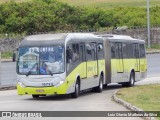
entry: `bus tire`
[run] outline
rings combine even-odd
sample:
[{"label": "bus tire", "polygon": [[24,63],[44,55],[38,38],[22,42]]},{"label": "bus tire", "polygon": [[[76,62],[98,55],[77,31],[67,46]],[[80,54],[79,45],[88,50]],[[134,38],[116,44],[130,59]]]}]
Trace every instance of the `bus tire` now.
[{"label": "bus tire", "polygon": [[32,95],[33,98],[39,98],[39,95]]},{"label": "bus tire", "polygon": [[129,82],[123,83],[122,84],[123,87],[133,87],[135,82],[135,79],[134,72],[132,72],[131,71],[130,76]]},{"label": "bus tire", "polygon": [[101,93],[103,90],[103,77],[104,76],[100,75],[99,82],[99,86],[96,87],[96,92]]},{"label": "bus tire", "polygon": [[74,98],[78,98],[80,91],[80,84],[78,80],[77,79],[75,86],[75,92],[71,93],[71,97]]},{"label": "bus tire", "polygon": [[16,60],[16,55],[13,51],[12,60],[14,63]]},{"label": "bus tire", "polygon": [[133,72],[131,72],[130,76],[129,87],[133,87],[135,82],[135,77]]}]

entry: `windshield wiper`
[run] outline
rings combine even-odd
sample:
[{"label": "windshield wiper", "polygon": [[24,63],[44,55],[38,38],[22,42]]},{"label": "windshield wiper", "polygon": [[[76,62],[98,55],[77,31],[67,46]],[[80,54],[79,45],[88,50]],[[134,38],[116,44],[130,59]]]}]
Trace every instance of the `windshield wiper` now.
[{"label": "windshield wiper", "polygon": [[49,69],[48,65],[44,62],[44,63],[48,69],[49,74],[52,76],[53,76],[53,74]]},{"label": "windshield wiper", "polygon": [[[35,66],[39,63],[35,63],[32,67],[28,72],[26,75],[27,76],[29,76],[32,72],[33,68],[35,68]],[[48,65],[44,62],[44,63],[48,69],[49,74],[52,76],[53,76],[53,74],[49,69]]]},{"label": "windshield wiper", "polygon": [[25,75],[28,76],[31,74],[31,70]]},{"label": "windshield wiper", "polygon": [[49,70],[48,70],[50,75],[53,76],[53,73]]},{"label": "windshield wiper", "polygon": [[30,75],[32,70],[33,70],[33,67],[34,69],[37,64],[38,66],[38,63],[35,63],[32,67],[28,72],[26,75],[27,76],[29,76]]}]

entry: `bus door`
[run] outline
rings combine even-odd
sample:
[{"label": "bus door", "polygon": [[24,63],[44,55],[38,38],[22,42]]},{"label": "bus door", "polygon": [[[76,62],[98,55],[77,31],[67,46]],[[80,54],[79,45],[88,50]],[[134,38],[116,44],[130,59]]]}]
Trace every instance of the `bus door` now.
[{"label": "bus door", "polygon": [[80,57],[81,65],[82,63],[80,70],[81,68],[81,74],[82,72],[81,77],[82,78],[86,78],[87,76],[87,72],[86,74],[87,70],[87,66],[86,59],[85,48],[85,44],[84,43],[80,43],[79,45],[80,51]]},{"label": "bus door", "polygon": [[116,43],[116,51],[117,65],[117,72],[119,73],[123,73],[124,71],[123,61],[122,52],[122,43]]},{"label": "bus door", "polygon": [[140,71],[140,59],[139,48],[139,44],[135,43],[137,44],[133,44],[134,51],[135,65],[135,71]]}]

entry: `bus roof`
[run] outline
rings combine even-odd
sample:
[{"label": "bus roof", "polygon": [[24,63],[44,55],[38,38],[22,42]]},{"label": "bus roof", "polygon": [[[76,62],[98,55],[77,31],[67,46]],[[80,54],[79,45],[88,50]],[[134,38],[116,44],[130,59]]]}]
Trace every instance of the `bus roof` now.
[{"label": "bus roof", "polygon": [[145,43],[145,41],[143,40],[133,38],[130,36],[124,35],[120,35],[106,34],[101,34],[103,35],[98,35],[98,36],[111,41],[120,42],[120,41],[123,42],[134,42],[132,43],[136,42],[140,43],[138,42],[142,43]]},{"label": "bus roof", "polygon": [[93,34],[87,33],[59,33],[57,34],[45,34],[33,35],[25,37],[22,41],[19,47],[26,47],[41,46],[49,46],[58,44],[59,45],[63,45],[70,40],[71,40],[71,39],[76,41],[76,39],[80,38],[86,40],[89,38],[100,38],[98,37]]},{"label": "bus roof", "polygon": [[21,42],[19,47],[33,47],[38,46],[36,47],[41,46],[46,46],[53,45],[53,43],[56,44],[60,44],[64,43],[64,39],[66,38],[67,34],[63,33],[59,33],[61,34],[45,34],[33,35],[25,37]]},{"label": "bus roof", "polygon": [[42,41],[43,40],[44,41],[48,40],[46,41],[52,40],[56,40],[65,38],[67,35],[66,33],[62,33],[58,34],[43,34],[33,35],[25,37],[25,40],[30,41]]}]

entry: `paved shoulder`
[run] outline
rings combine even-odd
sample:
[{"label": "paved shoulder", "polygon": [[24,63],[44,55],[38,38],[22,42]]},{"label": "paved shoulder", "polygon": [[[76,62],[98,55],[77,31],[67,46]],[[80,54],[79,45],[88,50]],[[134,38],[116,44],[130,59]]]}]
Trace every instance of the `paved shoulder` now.
[{"label": "paved shoulder", "polygon": [[149,77],[145,79],[135,83],[135,85],[141,85],[154,84],[160,83],[160,77]]}]

